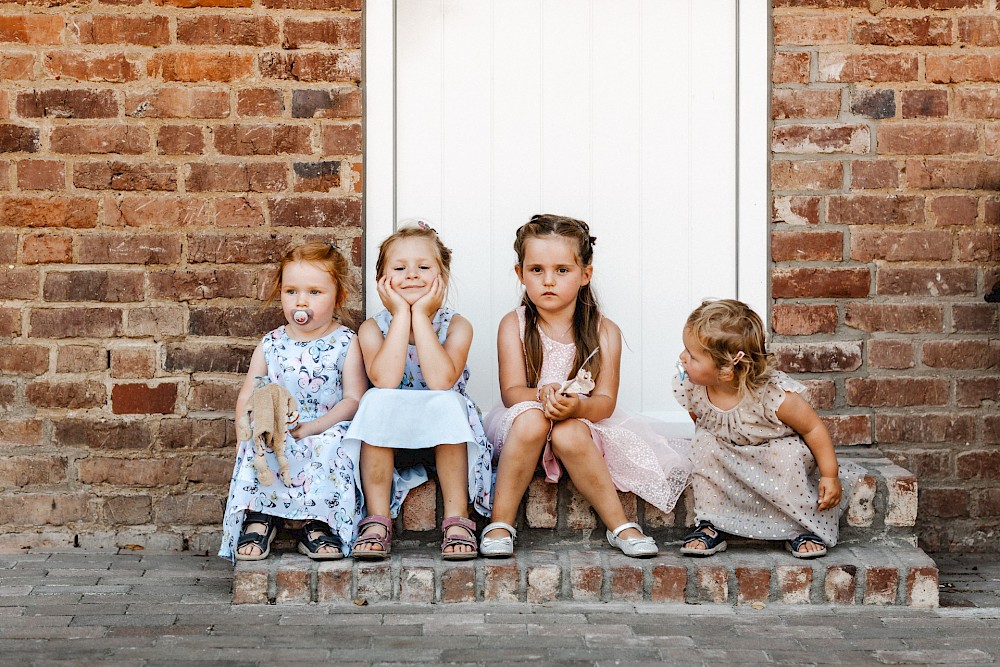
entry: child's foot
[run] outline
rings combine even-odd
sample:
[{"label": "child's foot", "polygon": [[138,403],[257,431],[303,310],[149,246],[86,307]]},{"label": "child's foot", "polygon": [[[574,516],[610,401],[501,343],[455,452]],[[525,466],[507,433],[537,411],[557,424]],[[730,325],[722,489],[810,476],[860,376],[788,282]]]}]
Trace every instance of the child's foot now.
[{"label": "child's foot", "polygon": [[725,551],[728,545],[723,536],[710,522],[702,520],[698,524],[695,531],[685,537],[683,547],[679,550],[682,554],[702,557]]},{"label": "child's foot", "polygon": [[447,560],[462,560],[474,558],[478,555],[475,523],[466,517],[448,517],[442,523],[442,528],[444,535],[442,546],[442,557]]},{"label": "child's foot", "polygon": [[391,520],[387,517],[380,515],[372,515],[359,522],[359,535],[353,546],[353,556],[358,559],[379,560],[386,558],[391,548],[391,539],[392,535]]},{"label": "child's foot", "polygon": [[489,524],[483,530],[479,553],[485,557],[504,558],[512,556],[517,533],[515,528],[510,524],[498,521]]},{"label": "child's foot", "polygon": [[811,533],[804,533],[791,540],[785,542],[785,547],[795,558],[806,559],[817,558],[823,556],[827,553],[827,547],[820,537]]},{"label": "child's foot", "polygon": [[326,560],[343,558],[341,547],[342,543],[339,537],[333,533],[328,524],[317,520],[306,521],[300,532],[300,538],[298,546],[298,551],[313,560]]},{"label": "child's foot", "polygon": [[267,558],[270,553],[270,547],[276,535],[279,519],[259,512],[247,512],[245,518],[241,534],[238,540],[235,560],[255,561]]}]

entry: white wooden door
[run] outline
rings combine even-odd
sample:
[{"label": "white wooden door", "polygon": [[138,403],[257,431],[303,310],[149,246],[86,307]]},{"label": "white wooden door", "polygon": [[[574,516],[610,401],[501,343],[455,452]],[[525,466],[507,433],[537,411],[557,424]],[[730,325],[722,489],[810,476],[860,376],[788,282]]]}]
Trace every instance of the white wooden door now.
[{"label": "white wooden door", "polygon": [[520,301],[520,288],[514,274],[513,232],[534,213],[558,213],[587,220],[595,237],[595,287],[606,315],[620,324],[625,337],[620,404],[669,419],[685,419],[668,391],[685,316],[704,297],[737,296],[737,36],[738,16],[736,0],[407,0],[395,3],[394,220],[421,217],[431,222],[454,252],[450,303],[473,323],[476,333],[469,364],[472,372],[471,393],[485,411],[498,401],[495,337],[498,320]]}]

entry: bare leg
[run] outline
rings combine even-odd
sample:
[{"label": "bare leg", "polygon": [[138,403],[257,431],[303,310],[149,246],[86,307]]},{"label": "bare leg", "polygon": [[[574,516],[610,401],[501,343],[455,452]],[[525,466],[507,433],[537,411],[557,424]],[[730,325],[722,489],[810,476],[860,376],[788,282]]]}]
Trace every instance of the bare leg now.
[{"label": "bare leg", "polygon": [[[374,446],[362,442],[360,461],[362,488],[365,498],[366,507],[369,515],[389,516],[390,508],[390,498],[395,456],[395,450],[391,448]],[[381,546],[374,544],[364,544],[356,547],[356,551],[382,551]],[[366,526],[364,533],[375,530],[378,535],[385,535],[385,529],[377,524]]]},{"label": "bare leg", "polygon": [[[554,454],[559,458],[576,487],[592,506],[606,526],[612,530],[628,521],[606,464],[591,436],[589,426],[575,418],[554,424],[552,435],[552,445]],[[640,538],[645,535],[632,527],[619,534],[622,539]]]},{"label": "bare leg", "polygon": [[[530,483],[544,447],[550,426],[550,423],[539,409],[529,409],[521,414],[515,419],[502,448],[497,468],[497,477],[494,489],[494,502],[491,520],[513,525],[522,499]],[[505,529],[497,528],[484,535],[496,539],[510,536]]]},{"label": "bare leg", "polygon": [[[468,518],[468,445],[464,443],[438,445],[434,449],[438,480],[441,487],[444,509],[444,518],[457,517]],[[447,552],[472,552],[472,548],[466,545],[456,545],[448,548]],[[468,532],[458,526],[453,526],[448,529],[448,535]]]}]

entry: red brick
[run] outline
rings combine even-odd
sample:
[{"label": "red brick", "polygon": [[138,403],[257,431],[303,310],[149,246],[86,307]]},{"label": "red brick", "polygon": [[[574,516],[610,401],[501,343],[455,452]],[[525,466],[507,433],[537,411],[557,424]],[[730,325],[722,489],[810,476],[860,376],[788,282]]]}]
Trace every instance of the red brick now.
[{"label": "red brick", "polygon": [[973,495],[977,499],[976,506],[976,510],[972,515],[978,517],[993,517],[1000,516],[1000,489],[984,489]]},{"label": "red brick", "polygon": [[800,196],[780,197],[774,196],[772,200],[772,222],[796,225],[815,225],[819,223],[820,217],[820,198]]},{"label": "red brick", "polygon": [[899,167],[893,160],[856,160],[851,163],[851,185],[853,189],[872,189],[895,188],[899,187]]},{"label": "red brick", "polygon": [[206,81],[229,82],[245,79],[253,76],[253,55],[238,53],[218,53],[202,51],[183,52],[163,53],[154,54],[148,61],[147,72],[149,76],[167,81],[196,82]]},{"label": "red brick", "polygon": [[895,82],[916,81],[918,77],[918,58],[916,54],[893,53],[852,53],[822,52],[818,54],[819,81],[852,83]]},{"label": "red brick", "polygon": [[1000,341],[992,340],[941,340],[923,342],[922,359],[924,365],[934,368],[959,369],[992,369],[1000,365]]},{"label": "red brick", "polygon": [[870,274],[868,268],[847,268],[835,269],[813,268],[772,269],[772,298],[855,298],[868,296],[870,287]]},{"label": "red brick", "polygon": [[307,154],[311,152],[311,131],[309,127],[296,125],[239,125],[235,126],[217,126],[214,131],[214,146],[222,155],[268,155],[291,154]]},{"label": "red brick", "polygon": [[834,443],[840,446],[869,445],[873,444],[872,435],[873,428],[871,418],[867,415],[826,415],[821,417],[821,420],[828,430]]},{"label": "red brick", "polygon": [[27,420],[17,420],[6,418],[0,421],[0,444],[9,445],[17,444],[20,445],[37,445],[41,443],[42,421],[33,419]]},{"label": "red brick", "polygon": [[[249,268],[222,268],[199,270],[172,270],[151,272],[147,273],[151,298],[185,301],[219,298],[253,298],[255,294],[256,271]],[[231,348],[231,344],[226,343],[226,349]],[[224,353],[222,349],[211,352]],[[243,368],[240,372],[246,372],[247,368]]]},{"label": "red brick", "polygon": [[824,581],[824,593],[826,601],[835,604],[854,604],[856,595],[857,569],[855,565],[829,565],[826,570]]},{"label": "red brick", "polygon": [[919,18],[869,18],[853,20],[851,26],[852,42],[856,44],[887,46],[940,46],[952,43],[952,20],[945,18],[924,16]]},{"label": "red brick", "polygon": [[317,574],[317,602],[342,601],[351,599],[351,560],[343,560],[322,562],[319,566]]},{"label": "red brick", "polygon": [[128,195],[117,201],[109,199],[105,201],[105,225],[140,227],[164,227],[177,228],[195,225],[208,226],[213,222],[209,204],[203,200],[192,197]]},{"label": "red brick", "polygon": [[353,16],[340,16],[315,20],[287,18],[284,22],[284,40],[282,46],[286,49],[321,48],[348,49],[361,47],[361,21],[359,17]]},{"label": "red brick", "polygon": [[29,315],[29,336],[39,338],[107,338],[119,336],[122,332],[123,312],[120,308],[104,308],[70,307],[68,308],[50,308],[46,309],[32,308]]},{"label": "red brick", "polygon": [[953,330],[964,332],[980,332],[987,333],[996,332],[1000,323],[1000,309],[996,306],[988,303],[976,304],[953,304],[952,309]]},{"label": "red brick", "polygon": [[960,16],[956,19],[958,31],[958,43],[975,46],[992,47],[1000,46],[1000,17],[988,15],[984,16]]},{"label": "red brick", "polygon": [[624,560],[623,557],[613,556],[610,561],[611,599],[619,600],[641,601],[643,597],[643,573],[642,568]]},{"label": "red brick", "polygon": [[974,268],[899,268],[881,267],[876,274],[876,293],[882,295],[906,295],[915,296],[920,295],[939,296],[973,294],[976,288],[976,273]]},{"label": "red brick", "polygon": [[0,197],[0,224],[15,227],[49,227],[88,228],[97,226],[98,201],[94,199],[65,196],[53,197]]},{"label": "red brick", "polygon": [[120,486],[153,487],[167,486],[177,484],[181,481],[181,460],[176,458],[164,459],[155,459],[145,458],[133,460],[91,456],[78,461],[79,479],[83,484],[110,484]]},{"label": "red brick", "polygon": [[993,160],[956,160],[936,158],[918,159],[907,159],[906,166],[907,185],[912,188],[930,189],[949,188],[996,190],[1000,188],[1000,162]]},{"label": "red brick", "polygon": [[914,347],[910,341],[873,339],[868,342],[868,362],[873,368],[898,369],[912,368],[915,364]]},{"label": "red brick", "polygon": [[428,604],[435,602],[435,572],[429,561],[427,566],[414,566],[410,560],[400,569],[400,601],[409,602],[416,602]]},{"label": "red brick", "polygon": [[133,378],[148,379],[153,377],[157,368],[156,348],[115,348],[110,351],[110,362],[111,378]]},{"label": "red brick", "polygon": [[907,604],[914,607],[923,608],[933,608],[939,605],[939,579],[937,567],[913,567],[907,576],[906,588],[907,592]]},{"label": "red brick", "polygon": [[779,566],[775,567],[778,584],[779,600],[785,604],[805,604],[809,602],[813,573],[812,568],[805,566]]},{"label": "red brick", "polygon": [[499,562],[489,561],[484,568],[485,573],[484,582],[484,601],[515,602],[519,600],[519,571],[516,559],[512,558],[506,561]]},{"label": "red brick", "polygon": [[837,372],[858,370],[862,362],[861,345],[856,342],[819,342],[817,343],[782,343],[772,345],[770,351],[775,355],[777,367],[787,372],[798,373]]},{"label": "red brick", "polygon": [[[907,377],[855,377],[845,380],[846,398],[849,405],[872,407],[891,407],[937,405],[946,405],[949,398],[949,383],[948,379]],[[876,433],[878,440],[882,440]]]},{"label": "red brick", "polygon": [[49,138],[53,152],[75,154],[104,154],[108,153],[139,154],[149,151],[151,144],[150,135],[144,128],[123,124],[106,126],[81,125],[54,127]]},{"label": "red brick", "polygon": [[130,302],[142,301],[144,297],[144,277],[141,272],[133,271],[85,270],[81,271],[68,271],[50,272],[44,277],[43,296],[46,301],[85,301]]},{"label": "red brick", "polygon": [[119,83],[134,81],[141,76],[137,63],[128,59],[124,53],[115,53],[103,55],[92,55],[85,53],[62,51],[54,51],[46,54],[44,58],[44,69],[55,79],[69,78],[84,81],[93,81]]},{"label": "red brick", "polygon": [[895,90],[883,88],[853,88],[850,93],[850,111],[854,114],[875,119],[893,118],[896,114]]},{"label": "red brick", "polygon": [[[985,89],[967,88],[957,88],[954,94],[953,115],[957,117],[979,119],[1000,119],[1000,102],[997,98],[995,87],[990,87]],[[974,151],[962,151],[966,152],[976,152]]]},{"label": "red brick", "polygon": [[[996,226],[1000,226],[1000,197],[985,197],[984,216],[984,221],[986,225]],[[994,280],[1000,276],[991,276]],[[988,274],[986,278],[991,278]]]},{"label": "red brick", "polygon": [[151,387],[144,384],[119,384],[114,386],[112,390],[112,411],[116,414],[169,414],[174,412],[177,395],[177,383],[162,383]]},{"label": "red brick", "polygon": [[838,311],[835,305],[776,304],[772,310],[772,325],[775,333],[787,335],[812,335],[818,333],[834,333],[838,322]]},{"label": "red brick", "polygon": [[402,522],[404,530],[413,531],[426,531],[435,529],[437,525],[436,515],[437,497],[437,486],[433,480],[429,480],[420,486],[410,491],[402,508]]},{"label": "red brick", "polygon": [[859,229],[851,234],[851,259],[863,262],[874,260],[903,261],[916,260],[947,260],[953,257],[953,236],[950,232],[942,230],[928,231],[892,231],[868,229]]},{"label": "red brick", "polygon": [[[35,56],[30,53],[5,53],[0,55],[0,80],[30,80],[34,78]],[[3,113],[0,117],[7,117],[6,112],[7,105],[5,103]]]},{"label": "red brick", "polygon": [[994,450],[982,450],[959,453],[956,457],[956,466],[958,477],[962,479],[1000,479],[1000,451]]},{"label": "red brick", "polygon": [[187,190],[191,192],[217,191],[226,192],[276,192],[286,189],[288,176],[286,164],[280,163],[242,163],[188,163],[185,181]]},{"label": "red brick", "polygon": [[161,341],[164,337],[179,336],[184,332],[184,318],[185,312],[184,307],[158,306],[141,308],[133,307],[128,310],[128,320],[125,330],[125,335],[129,337],[151,337]]},{"label": "red brick", "polygon": [[0,263],[7,264],[12,264],[17,262],[17,256],[18,234],[13,231],[7,230],[5,231],[0,231]]},{"label": "red brick", "polygon": [[360,11],[363,4],[363,0],[262,0],[262,5],[269,9],[288,9],[301,10],[318,9],[327,11],[342,10],[353,10]]},{"label": "red brick", "polygon": [[361,227],[361,201],[357,199],[339,199],[295,197],[268,200],[272,226],[317,227]]},{"label": "red brick", "polygon": [[929,90],[905,90],[900,92],[902,103],[902,118],[926,118],[945,117],[949,114],[948,91],[943,89],[931,89]]},{"label": "red brick", "polygon": [[773,262],[790,261],[808,261],[839,260],[843,259],[843,233],[839,231],[812,231],[806,232],[798,231],[780,232],[772,232],[771,239],[771,257]]},{"label": "red brick", "polygon": [[963,230],[959,232],[958,245],[958,260],[965,262],[971,262],[994,263],[1000,260],[1000,234],[995,230]]},{"label": "red brick", "polygon": [[871,146],[871,135],[867,125],[823,124],[807,124],[803,125],[784,125],[776,127],[772,132],[772,151],[779,153],[808,154],[848,153],[860,154],[869,153]]},{"label": "red brick", "polygon": [[0,16],[0,42],[6,42],[37,45],[57,45],[62,43],[65,20],[62,15],[50,14],[36,14],[34,15],[8,15]]},{"label": "red brick", "polygon": [[687,572],[686,567],[679,565],[654,565],[652,571],[652,602],[684,602],[686,597]]},{"label": "red brick", "polygon": [[307,82],[359,82],[361,78],[361,64],[360,51],[305,51],[301,52],[265,52],[258,55],[257,62],[262,77],[283,80],[293,80]]},{"label": "red brick", "polygon": [[215,215],[214,222],[216,227],[259,227],[265,225],[264,210],[262,204],[245,197],[225,197],[215,199]]},{"label": "red brick", "polygon": [[836,400],[836,385],[833,380],[802,379],[801,381],[807,388],[806,396],[811,406],[816,409],[828,409],[834,407]]},{"label": "red brick", "polygon": [[983,0],[886,0],[886,6],[894,8],[909,8],[943,10],[968,8],[966,9],[972,9],[981,8],[983,4]]},{"label": "red brick", "polygon": [[39,271],[34,268],[17,268],[9,267],[0,273],[0,299],[33,299],[38,295]]},{"label": "red brick", "polygon": [[50,89],[19,93],[16,99],[16,110],[18,115],[24,118],[52,117],[61,119],[76,118],[115,118],[118,114],[118,98],[114,90]]},{"label": "red brick", "polygon": [[974,437],[974,420],[970,415],[923,413],[918,414],[877,414],[875,420],[875,431],[876,441],[880,443],[900,442],[905,443],[915,443],[923,445],[934,443],[966,443]]},{"label": "red brick", "polygon": [[233,410],[239,389],[240,380],[236,379],[227,383],[207,381],[192,381],[187,401],[188,410],[203,410],[226,411]]},{"label": "red brick", "polygon": [[192,483],[216,485],[226,485],[230,483],[233,471],[233,463],[230,457],[222,458],[207,456],[200,456],[194,458],[190,467],[187,472],[187,480]]},{"label": "red brick", "polygon": [[735,577],[737,585],[737,604],[744,604],[756,602],[766,602],[769,597],[771,577],[771,570],[764,568],[742,567],[735,567]]},{"label": "red brick", "polygon": [[899,580],[898,568],[894,566],[870,566],[865,568],[865,589],[863,599],[863,605],[890,605],[896,603]]},{"label": "red brick", "polygon": [[696,583],[699,600],[718,603],[725,602],[728,598],[728,572],[724,566],[700,565],[696,566]]},{"label": "red brick", "polygon": [[568,484],[569,490],[569,496],[562,511],[566,518],[566,528],[573,530],[580,530],[585,531],[592,530],[596,525],[596,515],[591,505],[576,488],[572,483]]},{"label": "red brick", "polygon": [[950,518],[965,517],[969,516],[969,506],[970,496],[968,490],[955,488],[949,489],[934,488],[930,489],[925,488],[920,490],[919,497],[920,510],[922,514],[935,517]]},{"label": "red brick", "polygon": [[187,260],[192,263],[202,263],[225,264],[229,263],[246,264],[276,263],[291,244],[288,236],[265,234],[242,234],[230,232],[224,235],[213,233],[193,233],[188,236]]},{"label": "red brick", "polygon": [[203,153],[206,144],[201,128],[196,126],[164,126],[159,129],[156,143],[159,153],[169,155],[195,155]]},{"label": "red brick", "polygon": [[[258,562],[240,562],[233,575],[233,596],[232,601],[233,605],[252,604],[268,604],[268,583],[270,562],[266,561]],[[325,563],[322,565],[332,565],[332,563]]]},{"label": "red brick", "polygon": [[37,381],[29,384],[26,388],[26,397],[30,405],[39,408],[50,408],[83,409],[99,407],[105,405],[107,394],[103,383],[94,381],[70,382],[51,382]]},{"label": "red brick", "polygon": [[843,186],[843,164],[838,161],[827,161],[773,160],[771,164],[771,176],[772,186],[775,191],[832,190],[840,190]]},{"label": "red brick", "polygon": [[47,372],[49,367],[49,348],[41,345],[27,344],[17,345],[0,345],[0,372],[7,374],[32,375],[41,375]]},{"label": "red brick", "polygon": [[212,525],[218,523],[218,518],[223,514],[225,507],[225,501],[216,494],[194,494],[187,493],[167,496],[156,500],[154,521],[160,525]]},{"label": "red brick", "polygon": [[119,161],[102,162],[76,163],[73,172],[73,184],[79,188],[99,190],[105,189],[118,190],[177,190],[177,174],[175,165],[150,162],[142,163],[128,163]]},{"label": "red brick", "polygon": [[108,354],[105,349],[88,345],[68,345],[59,345],[57,352],[56,373],[83,373],[105,371],[108,367]]},{"label": "red brick", "polygon": [[0,504],[0,522],[8,526],[21,526],[34,527],[48,525],[64,525],[79,521],[85,521],[88,517],[88,493],[69,493],[65,491],[50,493],[18,493],[17,502]]},{"label": "red brick", "polygon": [[131,117],[162,118],[227,118],[230,114],[230,106],[229,93],[225,90],[206,88],[190,88],[164,87],[153,91],[126,94],[125,101],[126,114]]},{"label": "red brick", "polygon": [[40,148],[39,129],[35,128],[10,124],[0,124],[0,152],[37,152]]},{"label": "red brick", "polygon": [[135,264],[173,264],[179,262],[181,250],[181,239],[174,235],[161,233],[123,232],[112,232],[88,235],[79,239],[78,249],[80,263],[114,264],[118,263]]},{"label": "red brick", "polygon": [[809,52],[775,52],[772,63],[772,82],[776,84],[785,83],[809,83],[810,60],[811,56]]},{"label": "red brick", "polygon": [[558,485],[547,482],[544,477],[536,477],[531,480],[527,492],[527,500],[525,510],[525,520],[530,528],[555,528],[557,523],[557,499]]},{"label": "red brick", "polygon": [[441,575],[441,602],[475,602],[475,569],[471,563],[452,564],[444,569]]},{"label": "red brick", "polygon": [[177,42],[181,44],[208,45],[266,46],[276,44],[279,30],[277,22],[269,16],[246,16],[205,15],[188,18],[182,17],[177,20]]},{"label": "red brick", "polygon": [[939,55],[927,54],[925,63],[927,80],[936,83],[983,82],[1000,82],[1000,55],[984,54],[969,54],[961,55],[957,54]]},{"label": "red brick", "polygon": [[947,450],[917,450],[909,448],[901,451],[887,450],[885,455],[896,464],[904,467],[915,475],[917,479],[923,480],[938,479],[945,479],[954,477],[954,469],[951,452]]},{"label": "red brick", "polygon": [[338,119],[359,117],[362,113],[362,99],[360,89],[356,86],[340,86],[327,89],[301,89],[292,91],[292,118],[329,118]]},{"label": "red brick", "polygon": [[934,217],[936,226],[961,225],[974,225],[978,217],[978,197],[956,195],[954,196],[944,196],[936,197],[931,201],[930,210]]},{"label": "red brick", "polygon": [[975,127],[971,125],[938,123],[933,125],[909,122],[884,123],[879,126],[877,133],[877,142],[879,153],[883,155],[898,154],[934,155],[964,153],[979,153],[979,143]]},{"label": "red brick", "polygon": [[299,162],[293,163],[294,185],[293,189],[297,192],[326,192],[338,190],[341,185],[341,163],[337,161],[324,161],[322,162]]},{"label": "red brick", "polygon": [[170,42],[169,25],[169,16],[134,16],[110,14],[79,18],[74,21],[80,42],[84,44],[133,44],[145,46],[163,46]]},{"label": "red brick", "polygon": [[924,212],[924,200],[923,196],[887,194],[882,195],[872,194],[851,194],[847,195],[832,195],[828,199],[827,222],[831,224],[842,224],[855,225],[874,224],[881,225],[890,224],[915,225],[923,222]]},{"label": "red brick", "polygon": [[324,125],[322,129],[322,151],[324,155],[338,155],[359,154],[362,150],[362,129],[360,124],[355,123],[346,125]]},{"label": "red brick", "polygon": [[242,116],[265,116],[274,117],[283,115],[285,108],[284,104],[283,93],[280,89],[260,88],[244,89],[236,91],[237,113]]},{"label": "red brick", "polygon": [[22,160],[17,163],[17,186],[23,190],[64,190],[66,185],[65,176],[65,165],[62,161],[46,160]]},{"label": "red brick", "polygon": [[38,234],[24,236],[21,258],[21,262],[25,264],[58,263],[67,263],[72,261],[72,239],[69,238]]},{"label": "red brick", "polygon": [[141,525],[149,523],[152,518],[152,501],[150,495],[137,495],[133,496],[115,496],[103,498],[102,501],[104,518],[111,526],[134,525]]},{"label": "red brick", "polygon": [[200,449],[219,450],[227,453],[236,448],[235,431],[232,420],[228,419],[164,419],[160,423],[157,443],[165,449]]},{"label": "red brick", "polygon": [[1000,377],[973,377],[971,378],[961,378],[956,381],[956,394],[958,407],[981,407],[983,402],[988,401],[1000,403]]},{"label": "red brick", "polygon": [[993,415],[987,415],[983,417],[982,440],[984,444],[1000,444],[1000,417]]}]

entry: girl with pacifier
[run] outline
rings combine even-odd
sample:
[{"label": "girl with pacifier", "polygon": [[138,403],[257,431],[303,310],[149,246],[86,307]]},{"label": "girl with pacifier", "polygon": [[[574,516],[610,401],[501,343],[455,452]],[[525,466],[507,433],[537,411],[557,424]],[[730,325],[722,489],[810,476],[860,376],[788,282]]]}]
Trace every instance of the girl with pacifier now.
[{"label": "girl with pacifier", "polygon": [[837,543],[840,517],[847,506],[852,487],[864,472],[854,463],[839,464],[829,433],[803,395],[805,386],[781,372],[771,368],[771,356],[765,349],[765,331],[760,317],[742,302],[731,300],[704,301],[688,318],[683,332],[684,350],[680,357],[680,373],[674,380],[674,396],[697,423],[693,447],[693,483],[696,530],[685,538],[681,553],[694,556],[708,556],[727,549],[726,534],[766,540],[784,540],[786,549],[796,558],[817,558]]}]

